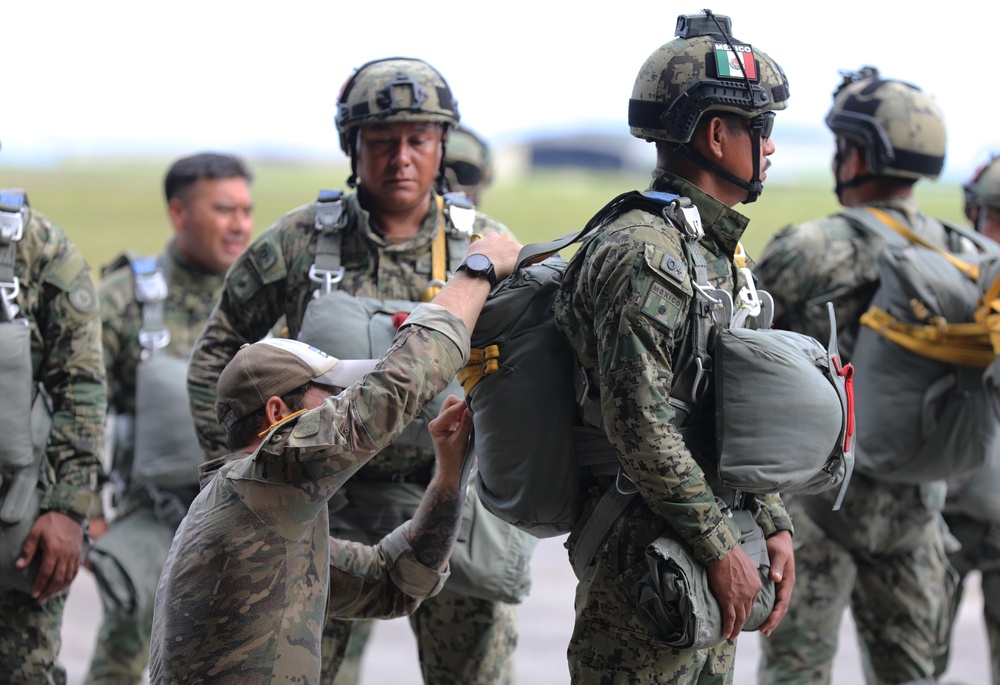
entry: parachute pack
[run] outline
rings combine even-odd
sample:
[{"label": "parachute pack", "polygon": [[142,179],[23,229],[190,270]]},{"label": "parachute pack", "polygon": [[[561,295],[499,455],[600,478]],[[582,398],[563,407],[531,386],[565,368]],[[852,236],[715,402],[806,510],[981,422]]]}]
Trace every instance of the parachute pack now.
[{"label": "parachute pack", "polygon": [[0,429],[5,437],[0,447],[0,586],[30,593],[41,562],[38,554],[27,568],[19,569],[15,564],[33,525],[39,514],[47,480],[51,482],[52,474],[46,479],[42,474],[51,469],[45,457],[52,421],[52,403],[43,385],[33,378],[29,321],[23,317],[15,301],[20,287],[14,268],[17,244],[23,237],[26,224],[27,197],[21,189],[0,189]]},{"label": "parachute pack", "polygon": [[1000,427],[1000,285],[1000,249],[972,231],[944,223],[951,252],[938,248],[884,211],[868,207],[843,212],[852,223],[889,241],[879,258],[879,286],[861,324],[852,359],[856,372],[856,407],[862,418],[858,428],[858,469],[880,480],[917,483],[953,477],[982,467],[995,457]]},{"label": "parachute pack", "polygon": [[[769,329],[774,306],[767,293],[753,291],[751,274],[737,304],[728,292],[709,286],[706,265],[697,242],[702,236],[700,217],[688,199],[663,193],[631,191],[616,198],[596,214],[581,232],[522,248],[515,271],[492,291],[473,332],[471,358],[459,375],[473,410],[478,492],[487,508],[499,517],[540,538],[568,533],[578,521],[581,507],[580,477],[590,474],[620,474],[618,456],[600,424],[600,414],[576,380],[585,378],[567,341],[554,325],[553,303],[568,263],[556,254],[567,245],[588,241],[600,226],[624,212],[636,208],[659,215],[681,230],[697,294],[692,302],[688,334],[694,336],[693,358],[677,366],[697,370],[692,383],[679,372],[670,403],[699,402],[715,386],[715,423],[702,427],[678,427],[699,463],[726,486],[752,493],[820,491],[841,485],[841,498],[853,468],[852,446],[851,367],[840,363],[833,334],[829,350],[808,336]],[[774,416],[795,416],[799,421],[774,421]]]},{"label": "parachute pack", "polygon": [[198,481],[198,469],[203,459],[203,452],[198,444],[193,419],[188,409],[187,374],[188,360],[168,353],[166,349],[172,338],[166,323],[164,307],[168,296],[167,258],[145,258],[126,251],[102,269],[102,277],[123,268],[129,268],[132,273],[134,297],[141,309],[141,324],[137,339],[142,349],[136,369],[135,415],[115,414],[113,438],[112,480],[118,488],[135,487],[144,490],[168,519],[179,521],[186,511],[186,504],[161,492],[160,488],[194,487]]}]

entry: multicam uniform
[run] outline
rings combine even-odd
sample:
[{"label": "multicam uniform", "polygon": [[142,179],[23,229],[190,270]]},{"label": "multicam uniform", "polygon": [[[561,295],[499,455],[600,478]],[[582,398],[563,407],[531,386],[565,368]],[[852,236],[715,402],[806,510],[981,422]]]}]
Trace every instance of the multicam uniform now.
[{"label": "multicam uniform", "polygon": [[[81,522],[85,520],[100,467],[105,409],[105,373],[101,360],[100,323],[95,290],[88,265],[63,231],[33,209],[27,209],[23,236],[17,244],[14,270],[20,289],[16,299],[20,316],[28,319],[33,377],[42,382],[52,399],[53,421],[40,478],[47,489],[40,509],[62,512]],[[56,661],[61,644],[60,631],[67,592],[59,593],[42,605],[25,593],[0,586],[0,613],[3,617],[0,632],[0,672],[6,682],[31,684],[65,682],[65,672]],[[29,393],[28,387],[11,391]]]},{"label": "multicam uniform", "polygon": [[[795,549],[797,583],[787,616],[769,638],[762,639],[761,683],[829,683],[843,610],[850,605],[862,642],[869,683],[900,683],[932,676],[934,660],[944,645],[952,597],[941,589],[953,586],[943,548],[940,517],[946,491],[943,481],[916,485],[882,482],[856,470],[840,510],[832,513],[833,493],[797,498],[788,505],[796,526]],[[755,270],[762,288],[772,294],[776,307],[775,327],[801,332],[821,340],[829,339],[830,329],[824,303],[833,302],[837,317],[839,348],[849,362],[862,314],[866,311],[878,284],[877,259],[886,242],[837,215],[780,230],[763,252]],[[946,242],[941,224],[921,213],[913,199],[892,199],[864,205],[886,210],[923,237],[941,246]]]},{"label": "multicam uniform", "polygon": [[[315,203],[290,212],[258,238],[234,264],[227,277],[217,309],[212,314],[192,358],[188,387],[201,442],[213,457],[221,453],[224,442],[214,412],[215,384],[220,372],[242,343],[257,341],[284,314],[290,337],[298,337],[305,310],[317,285],[308,276],[316,255]],[[417,635],[425,682],[497,683],[507,670],[516,641],[515,611],[512,605],[459,595],[446,589],[438,596],[422,604],[410,620]],[[344,199],[347,222],[342,230],[341,262],[346,272],[338,288],[354,296],[419,301],[431,275],[431,244],[442,220],[436,194],[416,236],[401,243],[390,243],[378,233],[355,193]],[[373,458],[355,478],[368,481],[428,483],[434,462],[433,451],[392,446]],[[324,682],[330,682],[338,670],[352,626],[350,622],[333,619],[327,624],[323,648]],[[478,212],[472,229],[477,233],[507,232],[505,226]],[[366,531],[331,530],[336,537],[356,537],[365,532],[380,537],[389,531],[378,528]],[[340,518],[350,513],[350,507],[337,513]]]},{"label": "multicam uniform", "polygon": [[[633,209],[613,220],[576,254],[568,267],[556,304],[556,323],[569,340],[593,387],[598,389],[605,430],[618,452],[621,468],[638,489],[642,500],[614,523],[610,537],[581,576],[576,595],[577,620],[569,649],[570,670],[574,683],[635,682],[731,683],[736,644],[727,640],[706,650],[675,650],[653,639],[635,611],[635,586],[648,569],[645,554],[646,546],[660,535],[673,533],[690,546],[696,559],[706,565],[718,561],[736,547],[741,535],[722,507],[745,508],[733,491],[715,484],[698,465],[677,430],[678,416],[668,399],[674,385],[686,337],[693,290],[688,271],[662,267],[672,257],[677,264],[686,264],[682,233],[659,216]],[[734,293],[741,287],[731,257],[748,220],[686,181],[665,171],[655,170],[651,189],[687,196],[700,211],[705,237],[697,246],[704,254],[712,286]],[[766,536],[792,527],[779,496],[767,496],[756,519]],[[614,478],[592,477],[582,518],[586,520]],[[577,545],[573,534],[567,542],[571,557]]]},{"label": "multicam uniform", "polygon": [[150,663],[151,683],[316,683],[320,676],[320,642],[326,614],[357,618],[398,616],[409,612],[423,598],[439,590],[446,576],[416,561],[405,527],[392,532],[374,548],[330,538],[327,502],[380,449],[397,437],[422,406],[445,387],[468,355],[469,335],[460,319],[432,303],[414,311],[397,335],[395,350],[358,384],[274,429],[254,455],[229,455],[202,466],[204,486],[177,532],[157,593]]},{"label": "multicam uniform", "polygon": [[[152,599],[175,530],[197,492],[197,472],[192,472],[190,487],[148,490],[140,484],[129,483],[121,497],[109,534],[119,538],[116,547],[133,550],[143,548],[143,576],[130,577],[131,584],[141,586],[131,591]],[[134,275],[128,265],[106,275],[99,288],[105,364],[108,376],[108,406],[120,417],[135,417],[137,368],[146,349],[140,343],[140,330],[143,325],[142,305],[137,301]],[[155,352],[186,360],[221,291],[224,274],[205,271],[182,256],[172,240],[164,253],[156,258],[167,282],[167,292],[163,304],[163,324],[170,335],[169,344]],[[105,611],[86,683],[90,685],[101,683],[139,683],[148,659],[152,604],[141,616],[111,609],[112,602],[105,601]],[[115,457],[123,462],[112,465],[127,477],[132,458],[130,447],[135,444],[134,438],[125,441],[122,436]]]}]

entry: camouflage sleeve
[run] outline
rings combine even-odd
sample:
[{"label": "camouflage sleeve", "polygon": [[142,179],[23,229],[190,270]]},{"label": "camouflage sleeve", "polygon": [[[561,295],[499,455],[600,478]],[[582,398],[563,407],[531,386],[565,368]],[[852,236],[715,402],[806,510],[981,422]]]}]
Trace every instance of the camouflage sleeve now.
[{"label": "camouflage sleeve", "polygon": [[100,323],[96,293],[89,267],[64,232],[36,214],[20,246],[32,272],[23,282],[29,304],[26,312],[33,321],[32,344],[36,373],[52,399],[53,419],[46,455],[53,482],[42,503],[42,510],[60,511],[81,519],[87,516],[101,460],[106,399],[105,374],[102,356]]},{"label": "camouflage sleeve", "polygon": [[[239,466],[240,474],[233,479],[233,487],[259,518],[290,540],[301,537],[319,512],[350,477],[376,453],[394,441],[420,410],[446,387],[468,357],[469,335],[461,319],[436,304],[421,304],[400,328],[389,351],[364,379],[310,411],[297,415],[291,429],[277,429],[267,438],[254,457]],[[274,494],[274,484],[289,484],[295,486],[280,498]]]},{"label": "camouflage sleeve", "polygon": [[422,600],[437,594],[449,576],[448,572],[442,573],[423,565],[415,558],[408,539],[408,522],[384,537],[375,547],[330,538],[330,597],[328,615],[341,618],[391,618],[411,614],[419,605]]},{"label": "camouflage sleeve", "polygon": [[756,517],[756,521],[763,531],[765,538],[770,536],[782,530],[787,530],[794,534],[794,530],[791,519],[785,508],[780,495],[772,493],[759,498],[761,508]]},{"label": "camouflage sleeve", "polygon": [[192,351],[188,374],[189,399],[199,441],[209,460],[227,453],[225,432],[217,420],[215,411],[216,387],[219,374],[243,344],[257,341],[268,334],[286,312],[285,298],[288,287],[286,280],[288,273],[285,246],[282,240],[282,225],[280,221],[257,238],[230,268],[223,285],[220,299],[210,315]]},{"label": "camouflage sleeve", "polygon": [[648,506],[665,520],[692,546],[696,558],[707,564],[721,559],[738,544],[739,534],[732,522],[721,513],[707,480],[672,423],[676,416],[668,400],[673,381],[673,354],[687,318],[692,292],[687,275],[681,283],[661,268],[667,256],[685,262],[680,244],[654,225],[632,223],[636,213],[629,212],[619,219],[620,230],[614,230],[588,250],[583,268],[583,286],[593,304],[592,321],[596,333],[597,367],[602,415],[609,437],[619,452],[624,471],[635,484]]},{"label": "camouflage sleeve", "polygon": [[141,323],[141,310],[135,299],[133,283],[130,270],[120,268],[104,277],[98,289],[102,332],[103,357],[108,381],[108,406],[118,411],[132,411],[135,392],[135,372],[139,359],[138,334]]}]

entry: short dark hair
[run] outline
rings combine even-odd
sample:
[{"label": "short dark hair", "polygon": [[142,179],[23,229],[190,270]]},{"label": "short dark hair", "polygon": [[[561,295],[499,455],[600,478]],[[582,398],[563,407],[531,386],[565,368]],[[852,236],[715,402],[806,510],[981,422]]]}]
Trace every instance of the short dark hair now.
[{"label": "short dark hair", "polygon": [[183,195],[189,188],[202,179],[230,178],[239,177],[244,178],[250,184],[253,180],[253,175],[246,163],[240,158],[234,155],[214,153],[201,153],[182,158],[174,162],[169,169],[164,180],[164,190],[167,203],[176,198],[184,199]]},{"label": "short dark hair", "polygon": [[[267,428],[266,420],[265,407],[262,407],[235,421],[229,428],[227,432],[227,448],[232,452],[240,451],[252,444],[258,439],[261,431]],[[315,384],[311,381],[296,388],[281,396],[282,400],[290,410],[297,411],[304,408],[304,397],[307,391]],[[220,423],[227,408],[217,402],[216,407],[216,414]]]}]

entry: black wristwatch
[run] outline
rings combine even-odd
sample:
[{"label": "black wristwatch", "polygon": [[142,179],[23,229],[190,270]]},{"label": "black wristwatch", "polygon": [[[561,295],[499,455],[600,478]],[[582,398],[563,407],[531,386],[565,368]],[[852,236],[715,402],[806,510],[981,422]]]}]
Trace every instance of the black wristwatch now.
[{"label": "black wristwatch", "polygon": [[458,267],[458,271],[465,270],[472,276],[482,277],[487,279],[491,288],[495,286],[497,281],[494,266],[490,260],[485,254],[479,253],[474,253],[467,256]]}]

